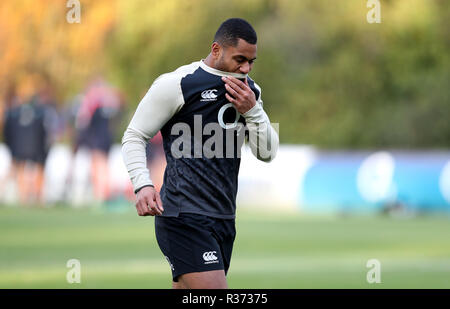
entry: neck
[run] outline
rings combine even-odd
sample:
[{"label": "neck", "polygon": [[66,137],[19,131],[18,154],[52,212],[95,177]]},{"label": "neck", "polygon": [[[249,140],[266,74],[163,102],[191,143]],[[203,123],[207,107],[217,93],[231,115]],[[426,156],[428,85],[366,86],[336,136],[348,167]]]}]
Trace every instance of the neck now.
[{"label": "neck", "polygon": [[212,68],[218,69],[215,66],[215,62],[211,54],[209,54],[204,61],[205,64]]}]

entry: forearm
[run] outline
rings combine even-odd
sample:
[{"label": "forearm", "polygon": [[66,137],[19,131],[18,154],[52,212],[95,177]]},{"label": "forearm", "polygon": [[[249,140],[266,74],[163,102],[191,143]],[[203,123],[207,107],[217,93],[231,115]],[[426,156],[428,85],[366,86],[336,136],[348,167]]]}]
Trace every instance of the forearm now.
[{"label": "forearm", "polygon": [[243,115],[246,120],[249,133],[249,144],[253,155],[260,160],[265,162],[269,162],[275,158],[279,144],[279,139],[278,134],[272,126],[268,117],[261,105],[258,102],[253,108]]},{"label": "forearm", "polygon": [[183,107],[184,101],[182,94],[181,96],[180,76],[176,75],[165,74],[156,79],[144,97],[140,102],[128,127],[124,134],[122,141],[122,153],[125,164],[134,187],[135,191],[145,186],[152,185],[149,171],[147,167],[146,153],[145,149],[148,140],[153,137],[174,114]]},{"label": "forearm", "polygon": [[135,191],[145,186],[153,185],[150,177],[150,173],[147,167],[146,150],[146,146],[147,142],[145,137],[137,131],[129,127],[125,132],[122,141],[122,154],[124,162],[128,172]]}]

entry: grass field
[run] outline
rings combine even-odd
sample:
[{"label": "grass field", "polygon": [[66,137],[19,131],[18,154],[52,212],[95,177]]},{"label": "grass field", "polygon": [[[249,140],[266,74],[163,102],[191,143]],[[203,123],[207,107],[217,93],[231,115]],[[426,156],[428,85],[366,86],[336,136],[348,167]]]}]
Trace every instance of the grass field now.
[{"label": "grass field", "polygon": [[[230,288],[450,288],[450,217],[419,217],[406,219],[383,217],[312,217],[289,214],[248,213],[240,211],[237,220],[237,235],[228,280]],[[0,207],[0,288],[171,288],[170,268],[158,248],[154,234],[154,219],[138,217],[131,206],[127,211],[106,211],[102,209],[73,210],[63,207],[48,209],[31,209]],[[67,261],[73,257],[81,261],[81,284],[70,284],[66,282]],[[367,261],[374,258],[381,262],[381,284],[370,284],[366,282]]]}]

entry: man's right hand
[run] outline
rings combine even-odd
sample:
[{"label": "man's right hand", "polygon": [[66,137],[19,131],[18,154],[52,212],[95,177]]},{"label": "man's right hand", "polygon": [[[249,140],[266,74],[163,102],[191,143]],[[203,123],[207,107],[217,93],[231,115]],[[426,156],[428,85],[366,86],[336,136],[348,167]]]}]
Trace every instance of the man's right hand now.
[{"label": "man's right hand", "polygon": [[139,216],[148,216],[161,215],[164,210],[160,197],[159,193],[152,186],[148,186],[143,188],[139,190],[136,196],[136,206],[137,212]]}]

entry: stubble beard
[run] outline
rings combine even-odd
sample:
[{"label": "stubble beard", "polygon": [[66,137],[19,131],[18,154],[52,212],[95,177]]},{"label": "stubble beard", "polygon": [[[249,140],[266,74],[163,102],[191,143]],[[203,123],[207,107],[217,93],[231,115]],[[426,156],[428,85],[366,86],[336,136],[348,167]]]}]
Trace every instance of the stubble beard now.
[{"label": "stubble beard", "polygon": [[229,72],[229,71],[225,64],[224,58],[223,54],[218,61],[216,63],[216,69],[221,71],[228,72]]}]

